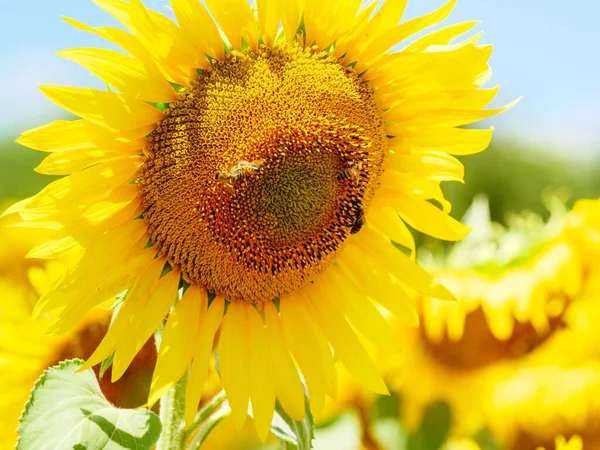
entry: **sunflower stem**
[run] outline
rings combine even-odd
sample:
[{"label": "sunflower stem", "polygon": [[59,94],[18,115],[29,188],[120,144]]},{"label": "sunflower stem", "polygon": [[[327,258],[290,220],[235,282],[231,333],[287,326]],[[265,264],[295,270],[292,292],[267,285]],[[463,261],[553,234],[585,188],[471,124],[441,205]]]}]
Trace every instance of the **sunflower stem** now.
[{"label": "sunflower stem", "polygon": [[185,398],[187,382],[187,372],[174,386],[170,388],[160,400],[160,418],[162,425],[162,432],[155,450],[184,450],[185,408]]},{"label": "sunflower stem", "polygon": [[222,390],[212,398],[196,415],[193,421],[190,425],[185,431],[185,441],[193,434],[195,430],[199,427],[214,413],[220,408],[221,408],[226,399],[226,395],[224,390]]},{"label": "sunflower stem", "polygon": [[223,391],[210,401],[197,415],[191,426],[186,431],[186,440],[196,432],[187,450],[198,450],[215,427],[231,414],[231,409]]}]

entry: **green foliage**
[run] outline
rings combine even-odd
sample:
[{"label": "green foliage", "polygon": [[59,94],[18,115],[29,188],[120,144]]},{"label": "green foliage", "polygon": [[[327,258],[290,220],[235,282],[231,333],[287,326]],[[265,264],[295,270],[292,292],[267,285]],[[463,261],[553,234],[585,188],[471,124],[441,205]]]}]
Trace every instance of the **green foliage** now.
[{"label": "green foliage", "polygon": [[305,418],[300,422],[294,420],[284,410],[279,401],[276,402],[275,415],[271,428],[271,432],[281,440],[282,444],[285,449],[309,450],[312,448],[312,442],[314,438],[314,427],[315,429],[314,419],[310,410],[308,397],[305,390]]},{"label": "green foliage", "polygon": [[0,200],[5,199],[16,200],[33,195],[41,189],[49,182],[56,178],[36,173],[33,170],[42,160],[47,154],[45,153],[28,149],[12,141],[12,139],[4,139],[0,144]]},{"label": "green foliage", "polygon": [[409,435],[406,445],[406,450],[437,450],[441,448],[446,440],[451,426],[451,411],[448,404],[441,402],[436,402],[427,406],[424,413],[420,428],[413,434]]},{"label": "green foliage", "polygon": [[481,450],[501,450],[500,446],[497,442],[489,429],[483,428],[476,433],[473,437],[473,439],[479,446]]},{"label": "green foliage", "polygon": [[372,417],[375,419],[392,418],[396,418],[399,416],[400,398],[396,393],[392,392],[391,391],[390,395],[384,395],[378,396],[373,404],[372,409]]},{"label": "green foliage", "polygon": [[145,409],[132,410],[116,408],[107,401],[101,391],[93,371],[89,369],[78,373],[84,362],[76,359],[65,361],[45,371],[35,385],[30,398],[25,407],[18,430],[19,436],[17,450],[73,450],[121,450],[125,449],[146,450],[152,449],[159,437],[161,430],[160,419],[152,412]]},{"label": "green foliage", "polygon": [[113,361],[114,357],[114,353],[102,361],[99,371],[99,378],[102,379],[107,370],[112,366]]},{"label": "green foliage", "polygon": [[503,223],[507,212],[519,212],[525,210],[531,210],[547,219],[548,211],[542,202],[542,193],[549,189],[568,188],[571,194],[571,203],[578,198],[594,198],[600,196],[600,179],[597,175],[600,168],[600,159],[586,161],[557,154],[537,148],[532,148],[517,142],[494,140],[487,150],[478,154],[459,158],[465,166],[465,184],[451,183],[442,183],[443,189],[453,206],[453,216],[458,218],[463,215],[477,194],[483,194],[489,199],[492,221]]}]

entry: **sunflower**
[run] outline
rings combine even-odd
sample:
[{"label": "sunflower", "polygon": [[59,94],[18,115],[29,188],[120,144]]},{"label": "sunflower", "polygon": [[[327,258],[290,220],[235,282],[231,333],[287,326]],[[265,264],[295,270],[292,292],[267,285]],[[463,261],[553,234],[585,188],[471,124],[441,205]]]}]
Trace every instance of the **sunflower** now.
[{"label": "sunflower", "polygon": [[[564,436],[560,435],[554,439],[554,447],[547,447],[548,450],[583,450],[583,444],[581,438],[576,435],[567,440]],[[478,443],[471,439],[453,439],[446,443],[442,450],[480,450],[481,448]],[[539,447],[535,450],[547,450],[543,447]]]},{"label": "sunflower", "polygon": [[597,448],[600,444],[600,406],[597,400],[600,389],[600,342],[596,333],[600,322],[599,291],[595,289],[586,293],[585,298],[572,305],[564,317],[565,329],[557,333],[542,346],[518,363],[511,366],[498,367],[494,376],[496,382],[490,385],[486,408],[490,427],[498,438],[509,448],[534,450],[537,445],[547,445],[557,432],[567,436],[578,434],[586,448]]},{"label": "sunflower", "polygon": [[34,258],[59,258],[82,249],[84,255],[36,306],[35,313],[54,316],[50,332],[64,332],[76,324],[89,309],[121,293],[127,292],[104,339],[86,364],[89,368],[114,354],[112,377],[117,380],[169,312],[148,403],[154,404],[189,368],[186,421],[196,414],[217,330],[220,374],[236,425],[243,426],[250,403],[259,436],[267,436],[277,396],[288,414],[299,421],[304,415],[303,389],[296,366],[300,368],[315,412],[321,410],[325,396],[335,397],[337,388],[333,352],[355,378],[376,393],[388,391],[355,331],[381,346],[393,339],[376,303],[414,325],[418,319],[406,289],[437,296],[449,296],[410,256],[394,247],[393,241],[411,252],[415,245],[407,225],[440,239],[459,240],[470,231],[447,214],[450,208],[440,189],[440,181],[463,179],[463,167],[453,155],[475,154],[488,146],[493,131],[461,128],[506,109],[484,109],[498,90],[480,88],[492,75],[487,62],[492,46],[478,44],[479,35],[451,44],[475,25],[475,21],[444,27],[397,50],[399,42],[444,20],[456,4],[453,0],[428,15],[400,23],[406,2],[318,1],[228,0],[192,0],[171,0],[176,22],[143,6],[139,0],[96,0],[97,4],[128,28],[94,27],[66,18],[76,28],[99,35],[126,52],[79,47],[58,54],[83,66],[111,86],[108,91],[47,85],[40,89],[51,100],[81,118],[73,121],[58,121],[24,133],[18,142],[32,149],[51,152],[36,170],[44,174],[65,175],[34,196],[11,207],[7,214],[19,213],[24,226],[51,228],[55,234],[28,254]]},{"label": "sunflower", "polygon": [[405,342],[406,353],[385,371],[390,374],[391,384],[403,394],[403,413],[411,427],[419,422],[423,410],[430,402],[442,400],[450,404],[456,418],[456,429],[459,434],[468,435],[483,426],[486,417],[484,397],[493,384],[502,380],[496,373],[498,367],[513,367],[523,358],[535,351],[563,327],[565,313],[571,303],[582,298],[589,275],[581,249],[562,232],[566,218],[563,211],[555,211],[548,223],[531,214],[515,215],[510,219],[510,226],[504,227],[490,222],[487,202],[476,201],[466,218],[479,232],[454,247],[448,256],[437,261],[431,271],[457,298],[456,302],[443,301],[430,296],[419,296],[417,304],[422,324],[418,330],[398,325],[396,340]]},{"label": "sunflower", "polygon": [[514,216],[510,227],[504,228],[490,223],[486,204],[475,206],[481,210],[466,221],[478,223],[479,235],[456,245],[445,261],[447,267],[438,266],[434,273],[458,298],[458,302],[441,302],[433,298],[419,298],[418,305],[423,320],[420,330],[397,327],[398,339],[404,342],[406,351],[402,358],[388,363],[387,369],[393,389],[401,391],[403,416],[409,426],[418,424],[425,406],[434,401],[447,401],[452,408],[454,420],[453,433],[457,436],[469,436],[487,426],[507,449],[534,450],[540,445],[550,448],[557,432],[569,436],[579,434],[587,447],[592,448],[600,442],[597,431],[600,417],[597,401],[599,382],[600,356],[597,330],[600,325],[600,309],[598,305],[600,266],[592,256],[593,240],[600,229],[600,222],[593,221],[600,207],[600,201],[577,202],[572,211],[555,213],[547,224],[530,214]]}]

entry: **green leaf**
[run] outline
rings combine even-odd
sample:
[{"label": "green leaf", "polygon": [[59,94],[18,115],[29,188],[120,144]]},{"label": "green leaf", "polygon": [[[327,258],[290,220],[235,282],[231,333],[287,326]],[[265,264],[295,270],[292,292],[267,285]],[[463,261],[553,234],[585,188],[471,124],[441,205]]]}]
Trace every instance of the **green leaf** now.
[{"label": "green leaf", "polygon": [[277,399],[274,418],[271,427],[271,432],[281,440],[285,449],[311,450],[312,446],[312,442],[314,437],[314,419],[310,410],[309,400],[305,389],[305,419],[299,422],[292,419],[285,411]]},{"label": "green leaf", "polygon": [[160,419],[152,412],[145,409],[133,410],[116,408],[106,400],[101,391],[93,370],[89,369],[76,373],[83,366],[83,361],[76,359],[62,362],[44,372],[33,388],[31,396],[25,407],[18,430],[19,438],[16,450],[74,450],[120,450],[125,449],[150,450],[158,440],[161,430]]},{"label": "green leaf", "polygon": [[409,436],[406,446],[407,450],[437,450],[441,448],[447,438],[451,425],[451,411],[449,405],[443,402],[435,402],[427,406],[421,424],[420,429],[415,433]]},{"label": "green leaf", "polygon": [[473,436],[473,440],[478,444],[481,450],[500,450],[501,448],[497,441],[495,439],[491,432],[488,428],[482,428]]},{"label": "green leaf", "polygon": [[384,395],[378,396],[373,403],[371,412],[372,416],[375,420],[379,419],[390,418],[394,418],[398,419],[400,414],[400,405],[401,399],[396,393],[392,392],[388,395]]},{"label": "green leaf", "polygon": [[114,353],[102,361],[99,372],[99,378],[101,381],[103,377],[106,372],[111,366],[113,362],[114,357]]},{"label": "green leaf", "polygon": [[361,442],[362,426],[358,414],[354,411],[350,411],[336,417],[333,421],[330,421],[327,426],[323,427],[319,424],[315,431],[315,438],[313,442],[313,450],[350,449],[356,449],[363,448]]},{"label": "green leaf", "polygon": [[399,419],[396,417],[389,416],[377,419],[371,424],[371,432],[373,436],[380,445],[382,450],[403,450],[407,448],[407,437]]}]

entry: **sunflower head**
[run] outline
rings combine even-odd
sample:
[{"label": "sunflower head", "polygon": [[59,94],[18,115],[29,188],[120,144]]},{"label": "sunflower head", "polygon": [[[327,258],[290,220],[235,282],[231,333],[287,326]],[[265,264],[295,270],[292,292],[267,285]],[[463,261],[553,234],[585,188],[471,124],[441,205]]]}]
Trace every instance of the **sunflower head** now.
[{"label": "sunflower head", "polygon": [[[69,271],[37,305],[36,313],[54,316],[51,332],[67,331],[91,308],[118,295],[121,304],[104,339],[87,363],[93,365],[113,355],[113,378],[117,380],[168,314],[149,399],[152,404],[190,368],[188,381],[187,420],[197,410],[214,343],[218,351],[221,376],[237,425],[243,425],[250,402],[260,436],[267,434],[276,396],[292,417],[299,420],[305,415],[301,369],[314,410],[321,410],[326,395],[333,398],[338,387],[333,354],[363,384],[375,392],[388,392],[356,332],[379,346],[388,346],[393,337],[377,304],[413,324],[418,318],[406,288],[431,296],[451,296],[414,262],[414,241],[406,224],[440,239],[459,240],[470,230],[448,216],[450,206],[440,190],[440,181],[463,180],[463,166],[454,156],[479,152],[489,144],[492,131],[461,127],[498,113],[504,109],[484,109],[498,90],[481,88],[492,74],[487,62],[492,47],[478,44],[479,35],[456,41],[476,24],[471,22],[445,27],[401,47],[401,41],[443,21],[453,9],[454,0],[426,16],[401,22],[406,2],[319,1],[239,0],[171,0],[175,21],[146,7],[138,0],[96,0],[97,4],[128,28],[92,27],[66,18],[75,27],[101,36],[125,51],[74,48],[59,54],[82,65],[111,86],[111,91],[51,86],[41,88],[50,99],[81,118],[74,121],[60,121],[26,132],[18,141],[27,147],[51,153],[36,170],[64,177],[5,212],[20,215],[23,226],[50,228],[55,234],[30,252],[30,256],[47,259],[73,257]],[[408,250],[400,252],[392,241]]]},{"label": "sunflower head", "polygon": [[508,226],[504,227],[490,221],[487,200],[477,199],[467,214],[467,222],[479,231],[453,247],[448,256],[437,261],[430,256],[429,263],[438,266],[431,270],[438,275],[438,280],[452,291],[459,301],[450,303],[427,297],[421,298],[424,337],[432,346],[432,351],[447,363],[468,369],[486,365],[507,358],[519,358],[540,344],[561,323],[560,319],[568,304],[582,293],[584,272],[581,254],[578,249],[561,231],[564,220],[564,207],[560,201],[553,210],[550,219],[545,222],[538,216],[527,213],[508,216]]},{"label": "sunflower head", "polygon": [[[454,302],[443,301],[431,296],[418,296],[417,305],[422,321],[419,330],[397,325],[397,341],[409,342],[402,363],[407,369],[390,373],[394,386],[403,393],[403,411],[410,425],[419,423],[423,409],[431,402],[441,399],[450,403],[457,419],[456,429],[466,433],[474,432],[496,416],[487,410],[485,399],[493,395],[494,386],[505,382],[526,361],[530,362],[539,355],[551,355],[543,350],[564,341],[565,328],[577,328],[590,321],[587,297],[593,298],[594,292],[590,291],[590,275],[585,266],[580,249],[562,232],[566,218],[562,207],[554,212],[548,222],[530,214],[516,215],[510,218],[508,227],[490,222],[487,202],[481,200],[468,212],[467,221],[476,231],[464,241],[455,245],[448,255],[436,258],[433,254],[424,260],[436,267],[432,270],[438,282],[445,285],[458,299]],[[577,343],[578,355],[591,355],[590,346],[582,336],[570,340]],[[574,351],[560,347],[554,353],[575,356]],[[541,356],[540,364],[547,364],[550,359]]]},{"label": "sunflower head", "polygon": [[368,207],[382,171],[382,162],[387,148],[385,127],[371,88],[351,69],[342,65],[332,53],[294,43],[292,47],[284,41],[272,47],[260,46],[258,50],[230,51],[222,62],[215,61],[210,71],[203,71],[165,112],[166,116],[154,131],[139,178],[144,215],[153,244],[172,266],[180,268],[184,279],[235,300],[259,302],[291,294],[328,267]]}]

